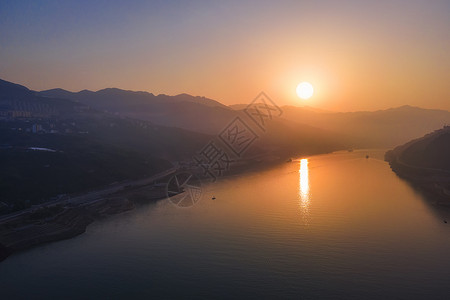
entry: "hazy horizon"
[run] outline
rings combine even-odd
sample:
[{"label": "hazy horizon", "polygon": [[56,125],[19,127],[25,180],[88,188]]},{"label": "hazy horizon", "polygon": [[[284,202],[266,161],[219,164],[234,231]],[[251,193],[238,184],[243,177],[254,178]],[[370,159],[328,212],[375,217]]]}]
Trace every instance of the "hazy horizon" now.
[{"label": "hazy horizon", "polygon": [[[437,109],[450,110],[450,90],[446,84],[450,75],[450,34],[449,3],[445,1],[353,1],[336,2],[328,1],[313,3],[303,1],[283,1],[276,4],[258,1],[211,3],[202,1],[174,2],[99,2],[93,3],[81,1],[60,3],[45,0],[37,4],[30,1],[0,3],[1,78],[24,85],[33,90],[60,88],[71,91],[104,89],[108,87],[170,95],[185,93],[207,97],[228,105],[249,102],[261,91],[265,91],[281,105],[309,106],[332,111],[376,110],[408,105]],[[314,96],[308,100],[300,100],[295,93],[295,86],[302,81],[311,82],[315,89]]]},{"label": "hazy horizon", "polygon": [[[278,101],[280,99],[274,99],[283,104],[281,106],[304,108],[316,110],[320,112],[340,113],[341,112],[372,112],[393,109],[404,107],[411,107],[415,108],[437,110],[450,111],[450,110],[439,108],[425,107],[407,104],[395,106],[373,109],[372,110],[368,109],[342,110],[320,108],[310,104],[305,101],[303,102],[300,101],[296,103],[285,103],[284,101]],[[37,90],[29,89],[38,92],[43,92],[60,89],[69,92],[74,93],[78,93],[83,91],[98,92],[103,90],[112,89],[117,89],[128,92],[148,93],[157,96],[163,95],[166,96],[174,97],[182,95],[188,95],[194,97],[201,97],[213,100],[218,102],[224,105],[230,106],[239,105],[247,105],[250,103],[235,103],[227,104],[217,99],[210,98],[202,95],[193,95],[188,93],[170,94],[166,94],[162,93],[160,94],[154,93],[150,91],[121,89],[116,87],[107,87],[95,90],[84,89],[78,90],[69,90],[58,87],[42,90]],[[15,82],[11,82],[15,84],[20,84]],[[20,85],[24,86],[29,88],[21,83]],[[247,102],[251,102],[252,98]],[[2,77],[0,80],[4,80]]]}]

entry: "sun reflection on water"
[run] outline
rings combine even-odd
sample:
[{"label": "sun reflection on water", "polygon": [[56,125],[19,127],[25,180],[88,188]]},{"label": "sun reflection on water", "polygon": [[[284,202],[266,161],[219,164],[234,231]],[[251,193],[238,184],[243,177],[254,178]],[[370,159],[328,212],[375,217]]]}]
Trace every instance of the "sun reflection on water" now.
[{"label": "sun reflection on water", "polygon": [[309,210],[310,200],[309,174],[308,161],[308,159],[301,159],[300,161],[299,176],[299,203],[300,207],[303,217],[304,223],[308,223]]}]

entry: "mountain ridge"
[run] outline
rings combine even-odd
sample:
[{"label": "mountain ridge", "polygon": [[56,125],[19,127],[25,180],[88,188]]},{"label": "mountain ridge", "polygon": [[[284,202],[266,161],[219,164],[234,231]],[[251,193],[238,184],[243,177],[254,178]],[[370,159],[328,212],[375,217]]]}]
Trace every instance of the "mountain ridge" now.
[{"label": "mountain ridge", "polygon": [[53,97],[55,98],[63,96],[72,99],[77,99],[78,96],[95,95],[106,95],[114,97],[122,96],[133,97],[140,97],[142,101],[144,97],[149,101],[163,101],[161,100],[179,102],[185,101],[188,102],[198,103],[211,106],[227,107],[218,101],[208,98],[201,96],[194,96],[186,93],[182,93],[172,96],[164,94],[160,94],[156,95],[150,92],[144,91],[138,91],[126,90],[112,87],[114,88],[107,88],[101,89],[97,91],[86,90],[82,90],[78,92],[72,92],[59,88],[50,89],[37,92],[40,96]]},{"label": "mountain ridge", "polygon": [[449,206],[450,204],[450,126],[444,126],[443,128],[434,131],[427,134],[422,137],[412,140],[385,153],[385,160],[388,161],[392,169],[399,177],[403,178],[428,194],[433,201]]}]

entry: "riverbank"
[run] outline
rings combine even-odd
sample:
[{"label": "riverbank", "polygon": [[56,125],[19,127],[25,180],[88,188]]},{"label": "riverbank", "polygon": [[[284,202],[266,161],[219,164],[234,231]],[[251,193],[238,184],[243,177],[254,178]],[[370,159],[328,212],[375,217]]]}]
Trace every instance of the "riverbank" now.
[{"label": "riverbank", "polygon": [[134,209],[136,205],[142,202],[150,202],[165,198],[166,194],[165,187],[154,183],[167,177],[174,173],[176,169],[171,169],[150,177],[132,182],[121,183],[84,194],[46,203],[42,205],[1,217],[0,222],[0,262],[12,254],[45,243],[71,238],[84,233],[88,225],[100,218],[125,212]]},{"label": "riverbank", "polygon": [[[0,217],[0,262],[12,254],[45,243],[68,239],[79,235],[85,232],[88,225],[97,219],[125,212],[134,209],[138,204],[167,199],[165,182],[178,170],[173,168],[150,177],[131,182],[118,183],[89,193],[78,195],[55,201],[9,215]],[[250,172],[255,172],[274,167],[274,166],[292,161],[289,157],[278,155],[260,155],[251,158],[243,159],[235,164],[224,174],[216,179],[244,174]],[[303,155],[316,155],[325,153],[306,153]]]},{"label": "riverbank", "polygon": [[3,298],[32,298],[37,294],[48,299],[81,298],[94,292],[97,298],[125,298],[136,295],[147,298],[213,298],[232,285],[229,297],[244,298],[267,297],[276,298],[344,298],[359,299],[386,298],[412,299],[417,298],[437,298],[448,290],[450,263],[446,258],[450,246],[448,217],[441,217],[421,195],[393,173],[386,162],[380,161],[386,151],[354,150],[353,152],[343,151],[326,155],[305,156],[308,162],[300,173],[300,161],[286,162],[268,170],[218,179],[218,184],[204,183],[205,195],[213,196],[217,199],[205,198],[191,209],[178,209],[165,200],[154,204],[138,206],[134,210],[97,221],[88,226],[86,233],[69,240],[36,247],[11,256],[0,264]]},{"label": "riverbank", "polygon": [[401,157],[402,151],[396,150],[395,149],[386,152],[385,159],[390,165],[391,169],[401,178],[405,179],[419,189],[426,193],[434,203],[444,206],[450,207],[450,172],[443,170],[415,166],[402,161]]}]

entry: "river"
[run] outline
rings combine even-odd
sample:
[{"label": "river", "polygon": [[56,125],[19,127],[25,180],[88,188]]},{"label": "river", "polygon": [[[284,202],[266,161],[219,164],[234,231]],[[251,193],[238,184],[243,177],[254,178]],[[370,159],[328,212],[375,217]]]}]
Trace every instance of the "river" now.
[{"label": "river", "polygon": [[145,205],[134,210],[98,221],[89,226],[86,233],[75,238],[44,245],[12,256],[0,264],[0,295],[1,299],[20,298],[66,299],[75,298],[170,298],[229,299],[234,298],[257,299],[268,298],[325,299],[444,299],[450,295],[450,217],[407,183],[395,175],[383,159],[384,150],[356,150],[301,158],[267,170],[219,179],[216,183],[203,184],[203,199],[191,208],[177,208],[167,200]]}]

